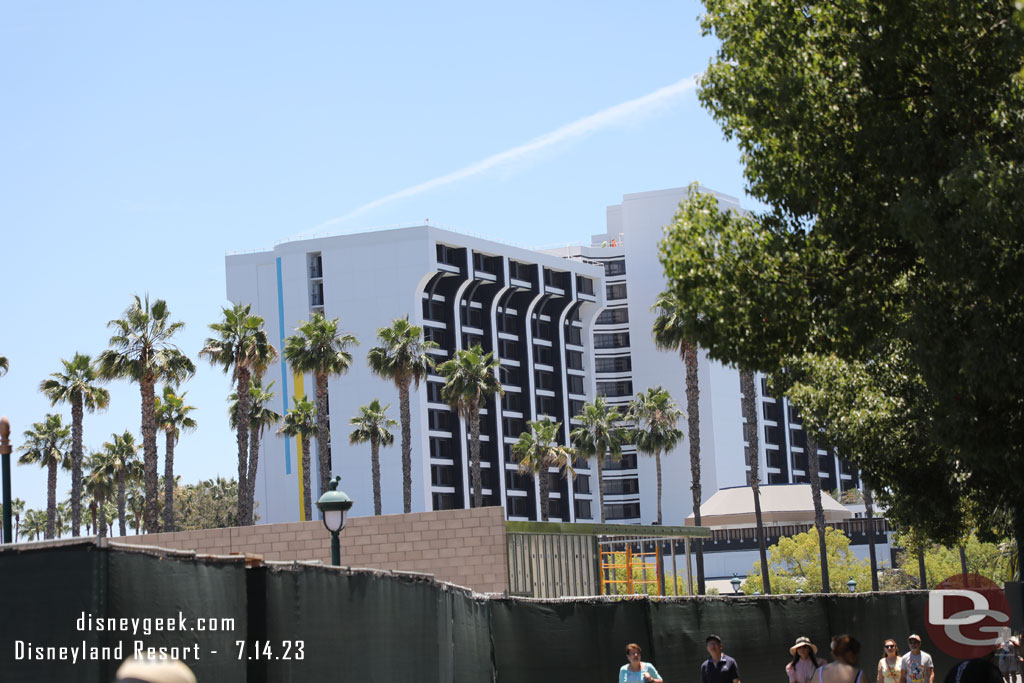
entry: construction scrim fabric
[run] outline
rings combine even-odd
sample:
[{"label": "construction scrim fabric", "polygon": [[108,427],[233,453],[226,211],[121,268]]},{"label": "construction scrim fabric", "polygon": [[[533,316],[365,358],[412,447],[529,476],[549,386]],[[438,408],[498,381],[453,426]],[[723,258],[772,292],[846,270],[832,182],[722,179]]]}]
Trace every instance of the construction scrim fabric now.
[{"label": "construction scrim fabric", "polygon": [[111,654],[118,648],[127,658],[138,646],[180,655],[204,683],[330,681],[446,683],[530,683],[613,680],[625,660],[624,645],[635,641],[669,683],[696,680],[705,654],[705,635],[721,635],[725,652],[737,660],[743,683],[777,683],[784,679],[789,647],[798,636],[808,636],[827,660],[831,635],[850,632],[862,642],[861,663],[870,681],[886,637],[903,644],[911,631],[921,633],[935,660],[937,679],[954,663],[929,641],[925,626],[926,592],[851,595],[541,600],[484,597],[419,575],[294,564],[246,566],[244,558],[200,558],[155,550],[132,551],[81,544],[0,551],[0,681],[112,681],[119,661],[83,658],[80,653]]}]

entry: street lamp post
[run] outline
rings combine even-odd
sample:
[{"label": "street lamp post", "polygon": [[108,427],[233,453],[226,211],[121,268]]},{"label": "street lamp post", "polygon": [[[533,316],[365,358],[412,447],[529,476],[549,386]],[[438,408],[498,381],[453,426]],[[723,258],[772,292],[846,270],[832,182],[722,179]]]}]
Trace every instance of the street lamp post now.
[{"label": "street lamp post", "polygon": [[331,550],[332,566],[340,566],[340,548],[339,533],[345,527],[346,515],[353,504],[352,499],[342,491],[337,490],[340,480],[340,475],[329,481],[329,490],[320,497],[316,504],[318,508],[323,514],[323,522],[325,527],[331,534]]},{"label": "street lamp post", "polygon": [[733,577],[730,581],[734,592],[734,594],[739,594],[739,590],[742,580],[738,578],[735,572]]},{"label": "street lamp post", "polygon": [[851,577],[847,583],[847,588],[850,593],[854,593],[856,590],[857,582]]},{"label": "street lamp post", "polygon": [[3,539],[5,543],[11,543],[13,538],[11,520],[12,510],[10,457],[12,450],[9,439],[10,431],[9,419],[5,416],[0,418],[0,458],[2,458],[2,493],[3,515]]}]

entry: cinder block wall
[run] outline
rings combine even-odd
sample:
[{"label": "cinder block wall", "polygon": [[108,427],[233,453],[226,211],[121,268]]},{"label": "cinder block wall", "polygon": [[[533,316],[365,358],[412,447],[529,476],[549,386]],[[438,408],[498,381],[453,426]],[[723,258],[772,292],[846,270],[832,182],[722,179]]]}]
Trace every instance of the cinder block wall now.
[{"label": "cinder block wall", "polygon": [[[501,507],[456,510],[351,518],[340,536],[342,565],[433,574],[437,579],[466,587],[478,592],[504,592],[507,588],[505,531],[503,511]],[[153,534],[110,538],[111,542],[140,544],[212,554],[253,553],[275,561],[319,560],[330,563],[330,536],[320,521],[303,522]]]}]

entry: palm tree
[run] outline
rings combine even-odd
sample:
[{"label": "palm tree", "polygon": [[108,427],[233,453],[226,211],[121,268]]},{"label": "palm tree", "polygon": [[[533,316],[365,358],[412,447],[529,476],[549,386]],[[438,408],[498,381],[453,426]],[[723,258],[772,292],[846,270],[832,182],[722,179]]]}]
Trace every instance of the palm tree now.
[{"label": "palm tree", "polygon": [[[107,524],[104,512],[104,503],[113,495],[116,463],[116,457],[110,452],[106,450],[92,453],[86,464],[89,468],[89,472],[84,479],[84,487],[89,493],[94,503],[93,507],[94,519],[94,532],[101,538],[106,537]],[[95,518],[97,513],[99,514],[98,530],[96,526],[97,522]],[[105,447],[111,444],[104,444]]]},{"label": "palm tree", "polygon": [[302,455],[301,460],[303,483],[303,500],[304,520],[312,520],[311,511],[310,454],[310,438],[316,434],[316,408],[313,403],[304,397],[293,397],[293,407],[285,414],[282,426],[277,433],[289,437],[296,437],[300,439]]},{"label": "palm tree", "polygon": [[539,421],[528,421],[529,431],[521,433],[517,442],[512,445],[512,451],[520,458],[519,467],[520,472],[532,474],[538,479],[541,509],[541,521],[548,521],[550,504],[550,468],[557,468],[557,472],[564,477],[570,474],[575,477],[575,471],[572,466],[573,453],[571,449],[558,442],[561,431],[561,422],[552,422],[549,417]]},{"label": "palm tree", "polygon": [[0,376],[4,375],[8,372],[9,368],[9,363],[8,358],[4,356],[0,356]]},{"label": "palm tree", "polygon": [[330,444],[328,394],[328,378],[333,375],[343,375],[352,364],[352,356],[348,348],[359,343],[352,334],[339,334],[338,318],[328,321],[321,313],[315,313],[309,321],[300,321],[295,334],[285,339],[284,354],[296,372],[313,374],[316,388],[317,426],[317,436],[320,488],[321,494],[327,491],[332,467]]},{"label": "palm tree", "polygon": [[399,392],[401,431],[401,449],[403,480],[403,500],[404,512],[411,513],[411,493],[412,485],[410,387],[415,384],[416,388],[434,366],[434,361],[427,352],[438,347],[435,342],[423,340],[423,331],[421,327],[410,324],[407,316],[393,320],[391,326],[381,328],[376,332],[380,345],[369,349],[367,361],[373,373],[383,378],[392,380]]},{"label": "palm tree", "polygon": [[81,510],[83,418],[83,410],[87,408],[91,412],[105,409],[109,404],[109,391],[96,385],[97,376],[90,357],[86,354],[76,353],[71,361],[63,360],[64,372],[56,372],[40,384],[40,391],[44,393],[54,407],[59,403],[71,404],[72,426],[71,466],[72,480],[70,496],[71,501],[71,525],[76,536],[81,523]]},{"label": "palm tree", "polygon": [[69,500],[59,501],[56,510],[56,517],[55,526],[57,538],[61,538],[65,532],[70,534],[72,530],[71,521],[71,506]]},{"label": "palm tree", "polygon": [[[260,443],[265,429],[281,422],[282,416],[267,406],[276,394],[270,390],[275,382],[270,383],[265,389],[262,385],[262,378],[254,374],[250,380],[249,391],[250,396],[248,418],[249,430],[249,457],[246,489],[238,495],[245,497],[245,508],[246,524],[251,525],[253,521],[255,482],[258,465]],[[233,393],[228,400],[232,401],[229,420],[231,427],[237,428],[236,420],[238,396]]]},{"label": "palm tree", "polygon": [[116,481],[117,499],[117,517],[121,536],[126,536],[126,491],[128,483],[137,481],[142,473],[137,457],[138,448],[135,443],[133,434],[127,430],[121,434],[112,433],[111,440],[102,444],[101,458],[108,459],[111,478]]},{"label": "palm tree", "polygon": [[815,517],[815,525],[818,535],[822,582],[822,593],[831,593],[827,555],[824,511],[821,498],[820,464],[815,440],[809,431],[806,432],[806,440],[807,473],[810,481]]},{"label": "palm tree", "polygon": [[235,421],[238,456],[239,495],[238,500],[238,525],[243,526],[248,525],[245,509],[246,496],[240,494],[247,490],[249,425],[248,421],[250,397],[249,384],[252,373],[262,375],[268,365],[276,359],[277,351],[269,342],[261,317],[250,314],[251,305],[236,304],[231,308],[223,308],[223,321],[208,326],[218,337],[207,338],[200,356],[207,358],[211,364],[221,366],[225,373],[231,372],[236,386],[235,392],[238,397]]},{"label": "palm tree", "polygon": [[496,373],[500,362],[490,353],[484,353],[479,344],[470,349],[456,351],[453,357],[439,366],[438,371],[447,378],[442,390],[442,398],[454,409],[468,421],[470,432],[471,481],[473,492],[473,507],[482,507],[482,479],[480,465],[480,410],[487,399],[496,394],[500,396],[504,393]]},{"label": "palm tree", "polygon": [[155,386],[158,381],[178,384],[195,373],[195,364],[171,342],[173,335],[184,327],[184,322],[171,322],[169,308],[164,300],[158,299],[151,305],[147,294],[144,301],[135,295],[134,301],[123,313],[123,318],[112,320],[107,325],[116,330],[109,343],[111,348],[101,353],[98,359],[99,376],[104,379],[124,378],[139,384],[142,408],[141,430],[143,442],[146,502],[145,523],[147,531],[152,533],[158,531],[158,460],[156,440]]},{"label": "palm tree", "polygon": [[126,523],[131,523],[136,535],[141,534],[144,518],[145,498],[143,489],[140,487],[138,479],[131,479],[126,476],[126,484],[127,490],[125,495],[127,512],[126,517]]},{"label": "palm tree", "polygon": [[[165,384],[162,391],[162,397],[156,399],[155,407],[158,427],[165,432],[165,454],[163,527],[163,531],[174,531],[173,501],[174,497],[174,449],[182,431],[191,432],[197,428],[197,423],[189,414],[196,408],[185,403],[186,391],[177,396],[173,387]],[[124,506],[123,489],[119,491],[118,512],[122,535],[124,534]]]},{"label": "palm tree", "polygon": [[360,407],[360,413],[350,419],[349,424],[356,428],[349,434],[349,442],[353,445],[369,442],[371,449],[371,469],[373,484],[374,506],[374,515],[382,515],[379,448],[383,446],[391,446],[394,441],[394,436],[390,429],[397,425],[396,421],[387,417],[387,411],[391,404],[381,407],[379,399],[374,399],[369,405]]},{"label": "palm tree", "polygon": [[63,425],[61,416],[57,414],[47,414],[42,422],[33,423],[32,428],[24,432],[25,443],[18,449],[25,452],[19,459],[19,464],[37,464],[48,470],[46,525],[46,539],[55,538],[57,504],[56,495],[58,467],[70,469],[70,459],[67,453],[70,429]]},{"label": "palm tree", "polygon": [[663,523],[662,506],[663,478],[662,480],[661,453],[671,451],[683,436],[682,431],[676,427],[682,414],[668,391],[659,386],[650,388],[644,393],[639,393],[630,404],[627,419],[634,423],[634,440],[638,451],[654,456],[656,463],[657,487],[657,521],[659,525]]},{"label": "palm tree", "polygon": [[[694,522],[697,527],[701,525],[701,507],[702,499],[700,445],[699,380],[697,347],[689,341],[683,333],[683,321],[679,300],[670,292],[662,292],[653,306],[658,311],[653,328],[655,345],[662,350],[678,351],[685,366],[687,430],[691,475],[691,488]],[[705,579],[702,540],[696,539],[695,547],[698,594],[703,595],[705,591]]]},{"label": "palm tree", "polygon": [[24,515],[24,522],[22,526],[23,533],[32,541],[37,540],[40,535],[45,536],[46,529],[48,524],[46,513],[32,509],[27,509]]},{"label": "palm tree", "polygon": [[759,423],[755,392],[754,375],[753,371],[740,369],[740,386],[743,397],[743,408],[742,413],[747,416],[747,440],[749,449],[748,466],[749,464],[748,483],[752,490],[763,586],[766,595],[771,593],[764,528],[759,495]]},{"label": "palm tree", "polygon": [[14,498],[11,502],[11,513],[14,518],[14,537],[13,541],[17,542],[19,537],[21,516],[24,513],[26,502],[19,498]]},{"label": "palm tree", "polygon": [[584,404],[581,413],[574,418],[580,425],[570,433],[570,438],[573,446],[580,455],[596,458],[598,478],[600,517],[600,522],[605,523],[605,510],[604,506],[605,486],[603,471],[605,458],[610,457],[617,462],[622,457],[621,447],[627,436],[626,431],[617,424],[623,419],[617,408],[609,407],[604,397],[597,397],[593,403],[589,402]]}]

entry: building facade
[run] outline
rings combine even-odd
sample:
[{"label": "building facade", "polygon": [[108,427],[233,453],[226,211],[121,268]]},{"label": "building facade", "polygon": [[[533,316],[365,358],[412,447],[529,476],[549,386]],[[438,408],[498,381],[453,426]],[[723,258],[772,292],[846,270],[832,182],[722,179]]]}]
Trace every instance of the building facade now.
[{"label": "building facade", "polygon": [[[439,346],[434,356],[439,364],[457,351],[477,344],[500,359],[500,379],[505,393],[498,402],[489,399],[481,425],[485,505],[503,505],[508,519],[538,520],[539,498],[535,478],[520,474],[510,448],[529,421],[547,416],[561,423],[563,444],[583,403],[599,395],[623,410],[636,394],[656,385],[666,388],[682,408],[686,407],[685,369],[677,353],[656,349],[651,332],[656,312],[651,308],[665,284],[657,246],[688,188],[629,194],[606,211],[606,229],[586,243],[540,252],[427,226],[285,242],[268,251],[226,257],[228,299],[252,305],[280,349],[298,324],[318,311],[360,340],[350,372],[329,382],[333,468],[356,503],[352,514],[372,514],[369,449],[348,444],[348,420],[375,397],[389,404],[397,419],[398,397],[393,385],[371,374],[364,358],[376,341],[376,330],[405,315]],[[747,485],[750,429],[760,431],[758,454],[762,484],[807,483],[806,438],[797,412],[786,399],[769,396],[763,375],[755,381],[757,415],[744,415],[738,372],[698,352],[701,472],[703,501],[722,488]],[[469,507],[468,429],[465,421],[440,400],[443,378],[435,374],[412,393],[413,512]],[[610,523],[650,523],[658,519],[655,462],[627,444],[621,460],[605,462],[605,518]],[[301,519],[299,446],[293,439],[266,437],[255,488],[261,522],[295,521]],[[562,521],[598,521],[596,463],[576,462],[576,479],[552,478],[550,518]],[[664,523],[679,525],[692,510],[688,434],[673,451],[662,454]],[[818,446],[823,489],[843,491],[858,486],[857,472],[831,450]],[[397,445],[381,452],[384,513],[401,512],[400,451]],[[296,397],[312,390],[311,378],[293,374],[282,359],[267,372],[284,412]],[[742,212],[738,199],[700,188],[715,195],[723,208]],[[316,459],[312,458],[313,497],[318,497]]]}]

